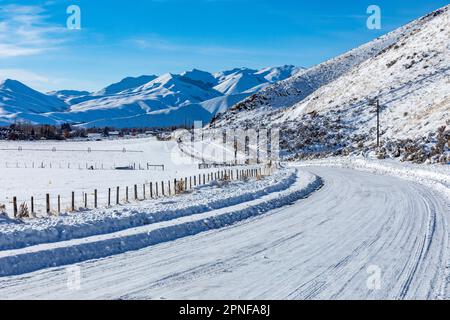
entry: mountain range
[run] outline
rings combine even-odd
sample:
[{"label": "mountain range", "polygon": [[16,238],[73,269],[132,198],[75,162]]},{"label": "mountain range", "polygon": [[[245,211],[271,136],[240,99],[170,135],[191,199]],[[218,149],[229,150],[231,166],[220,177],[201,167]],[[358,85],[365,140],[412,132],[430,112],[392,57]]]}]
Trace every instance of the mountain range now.
[{"label": "mountain range", "polygon": [[53,124],[71,123],[83,127],[112,127],[121,128],[144,127],[164,127],[190,125],[198,119],[207,124],[217,113],[224,112],[233,105],[273,83],[287,79],[304,69],[287,65],[259,70],[241,68],[215,73],[211,73],[195,69],[181,74],[145,75],[138,77],[128,77],[97,92],[66,90],[50,92],[45,94],[34,90],[17,81],[8,79],[0,83],[0,125],[6,125],[19,121],[41,124]]}]

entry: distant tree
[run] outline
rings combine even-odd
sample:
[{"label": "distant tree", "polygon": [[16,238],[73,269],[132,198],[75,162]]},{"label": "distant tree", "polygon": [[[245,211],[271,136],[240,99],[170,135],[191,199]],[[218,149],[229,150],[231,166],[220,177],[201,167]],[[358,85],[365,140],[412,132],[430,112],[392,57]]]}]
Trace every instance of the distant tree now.
[{"label": "distant tree", "polygon": [[71,125],[68,123],[63,123],[61,126],[61,130],[64,130],[62,131],[66,130],[70,132],[71,131],[72,131]]}]

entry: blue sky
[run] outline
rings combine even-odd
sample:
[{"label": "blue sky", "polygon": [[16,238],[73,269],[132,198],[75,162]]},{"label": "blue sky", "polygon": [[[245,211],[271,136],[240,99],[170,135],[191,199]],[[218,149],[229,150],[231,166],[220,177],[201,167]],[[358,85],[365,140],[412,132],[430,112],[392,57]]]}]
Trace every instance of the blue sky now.
[{"label": "blue sky", "polygon": [[[213,72],[238,67],[262,68],[268,66],[291,64],[307,67],[321,62],[371,40],[448,3],[440,0],[382,0],[312,1],[290,0],[80,0],[18,1],[0,0],[0,79],[7,78],[17,79],[41,91],[62,89],[97,90],[124,77],[148,74],[178,73],[189,69],[196,68]],[[374,4],[382,9],[382,30],[370,30],[366,27],[367,7]],[[66,26],[67,15],[66,10],[69,5],[78,5],[81,9],[81,30],[69,30]]]}]

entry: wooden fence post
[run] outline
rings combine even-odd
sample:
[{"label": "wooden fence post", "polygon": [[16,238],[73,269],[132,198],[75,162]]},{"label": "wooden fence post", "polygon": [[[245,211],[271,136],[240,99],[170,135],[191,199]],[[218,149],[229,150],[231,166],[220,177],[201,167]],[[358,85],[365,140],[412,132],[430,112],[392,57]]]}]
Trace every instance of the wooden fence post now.
[{"label": "wooden fence post", "polygon": [[164,187],[164,183],[162,180],[161,184],[162,196],[164,197],[165,196]]},{"label": "wooden fence post", "polygon": [[32,195],[31,200],[31,213],[34,214],[34,198]]},{"label": "wooden fence post", "polygon": [[177,192],[177,179],[174,179],[174,193],[176,196]]},{"label": "wooden fence post", "polygon": [[71,207],[71,211],[74,212],[75,210],[75,194],[76,193],[72,192]]},{"label": "wooden fence post", "polygon": [[13,197],[13,205],[14,217],[17,218],[18,211],[17,204],[17,197]]},{"label": "wooden fence post", "polygon": [[58,213],[61,213],[61,197],[62,196],[58,195]]},{"label": "wooden fence post", "polygon": [[96,188],[94,191],[94,208],[97,208],[98,206],[98,200],[97,195],[98,197],[97,190]]},{"label": "wooden fence post", "polygon": [[156,182],[155,185],[156,194],[156,198],[158,198],[159,191],[158,190],[158,182]]},{"label": "wooden fence post", "polygon": [[184,190],[187,191],[188,187],[187,181],[187,177],[185,177],[185,179]]},{"label": "wooden fence post", "polygon": [[46,211],[48,215],[50,212],[50,195],[48,194],[46,194]]},{"label": "wooden fence post", "polygon": [[85,193],[84,196],[84,200],[85,208],[89,207],[88,206],[87,202],[89,202],[87,200],[88,196],[87,198],[87,193]]},{"label": "wooden fence post", "polygon": [[120,190],[118,186],[117,188],[116,193],[116,204],[119,205],[120,203],[119,194]]},{"label": "wooden fence post", "polygon": [[111,205],[111,188],[108,188],[108,207],[112,206]]},{"label": "wooden fence post", "polygon": [[194,176],[194,186],[198,185],[197,184],[197,178],[198,177]]},{"label": "wooden fence post", "polygon": [[126,197],[125,202],[127,202],[128,204],[129,196],[129,189],[127,185],[126,190]]},{"label": "wooden fence post", "polygon": [[137,185],[134,185],[134,196],[135,200],[138,200],[138,196]]},{"label": "wooden fence post", "polygon": [[150,196],[151,200],[153,197],[153,189],[152,182],[150,182]]},{"label": "wooden fence post", "polygon": [[147,185],[143,184],[143,197],[144,201],[146,198],[146,186]]}]

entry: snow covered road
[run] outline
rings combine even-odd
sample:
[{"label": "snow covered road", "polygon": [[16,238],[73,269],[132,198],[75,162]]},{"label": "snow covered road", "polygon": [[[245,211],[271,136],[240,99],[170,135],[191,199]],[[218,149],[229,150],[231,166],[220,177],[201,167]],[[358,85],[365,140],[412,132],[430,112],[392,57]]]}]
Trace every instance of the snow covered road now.
[{"label": "snow covered road", "polygon": [[[226,228],[211,231],[107,258],[80,263],[81,277],[81,290],[69,290],[67,286],[68,274],[65,267],[46,269],[29,274],[0,278],[0,299],[76,299],[80,298],[133,299],[139,298],[164,299],[186,298],[191,299],[311,299],[330,298],[334,299],[353,298],[371,299],[384,298],[400,299],[417,298],[448,298],[445,281],[447,264],[449,200],[433,190],[419,184],[401,179],[341,168],[311,167],[304,169],[324,178],[324,187],[306,199],[300,200],[294,204]],[[367,271],[380,270],[380,290],[370,290],[366,283],[373,275]]]}]

